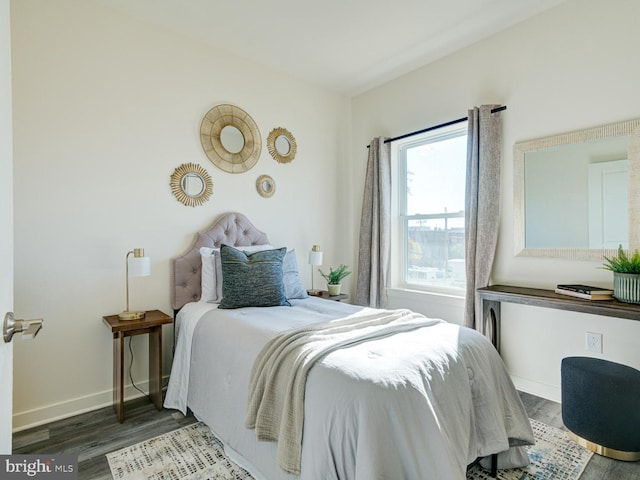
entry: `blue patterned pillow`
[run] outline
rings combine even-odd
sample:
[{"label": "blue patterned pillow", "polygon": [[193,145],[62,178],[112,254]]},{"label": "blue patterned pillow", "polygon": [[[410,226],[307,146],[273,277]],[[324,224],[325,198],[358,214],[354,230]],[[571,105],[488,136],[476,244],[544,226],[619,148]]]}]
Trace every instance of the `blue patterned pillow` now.
[{"label": "blue patterned pillow", "polygon": [[223,244],[220,251],[222,271],[222,299],[218,308],[229,309],[247,307],[258,307],[290,305],[286,298],[283,280],[283,260],[286,253],[286,247],[247,254],[242,251]]}]

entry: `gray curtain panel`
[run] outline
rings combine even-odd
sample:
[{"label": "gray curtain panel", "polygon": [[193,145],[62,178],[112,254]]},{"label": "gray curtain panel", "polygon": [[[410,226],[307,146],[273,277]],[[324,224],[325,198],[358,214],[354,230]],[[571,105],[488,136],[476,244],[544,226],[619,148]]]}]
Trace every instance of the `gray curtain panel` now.
[{"label": "gray curtain panel", "polygon": [[480,107],[475,107],[468,112],[468,137],[466,183],[465,228],[466,272],[465,326],[483,331],[481,307],[477,298],[476,289],[489,285],[496,248],[499,222],[501,144],[502,137],[501,126],[501,115],[490,111],[499,105],[485,105]]},{"label": "gray curtain panel", "polygon": [[384,309],[387,305],[387,285],[390,259],[391,213],[391,155],[390,143],[384,143],[385,137],[376,137],[370,144],[366,175],[361,219],[356,296],[355,304]]}]

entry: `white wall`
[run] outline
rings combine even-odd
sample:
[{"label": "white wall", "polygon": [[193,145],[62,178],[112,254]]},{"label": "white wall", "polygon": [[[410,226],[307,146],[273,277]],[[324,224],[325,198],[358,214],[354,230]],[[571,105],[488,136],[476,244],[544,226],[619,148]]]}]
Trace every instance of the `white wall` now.
[{"label": "white wall", "polygon": [[[19,428],[111,403],[113,342],[101,316],[121,312],[125,305],[124,261],[127,250],[141,246],[152,259],[152,276],[131,280],[131,308],[170,311],[170,258],[180,254],[192,243],[194,232],[202,230],[224,211],[240,211],[267,233],[272,243],[297,249],[302,280],[311,287],[306,255],[312,244],[322,245],[327,265],[351,261],[342,253],[350,238],[342,234],[340,215],[344,201],[335,185],[348,148],[348,100],[254,65],[184,37],[81,0],[18,0],[11,3],[14,104],[15,200],[15,308],[22,318],[45,317],[44,328],[34,342],[17,342],[15,349],[14,427]],[[206,157],[199,142],[199,126],[203,115],[217,103],[232,103],[250,112],[264,137],[260,162],[246,174],[234,175],[219,171]],[[169,183],[174,168],[189,161],[204,166],[213,178],[213,196],[207,204],[195,208],[182,206],[171,194]],[[278,164],[270,156],[265,144],[269,131],[280,126],[288,129],[297,140],[298,154],[291,164]],[[147,378],[146,337],[134,337],[134,379],[144,387]],[[257,194],[254,183],[260,174],[270,174],[276,181],[277,193],[267,200]],[[164,347],[165,375],[169,372],[173,329],[165,327]]]},{"label": "white wall", "polygon": [[[353,99],[352,105],[353,185],[361,193],[366,161],[366,146],[375,135],[394,136],[465,116],[468,108],[474,105],[500,103],[509,107],[503,114],[502,182],[501,217],[497,256],[493,274],[493,283],[552,288],[558,283],[612,284],[611,273],[598,269],[600,263],[514,257],[513,236],[513,146],[515,142],[638,117],[640,110],[637,100],[640,81],[640,63],[635,61],[640,34],[636,24],[640,13],[640,3],[628,0],[571,0],[532,19]],[[560,401],[560,360],[568,355],[590,355],[584,348],[586,331],[604,333],[604,353],[597,356],[640,368],[637,341],[640,336],[640,322],[503,304],[502,354],[518,388]],[[393,305],[407,305],[433,315],[459,322],[463,317],[462,301],[437,299],[435,303],[426,295],[392,292]],[[357,195],[354,199],[354,210],[360,209]]]}]

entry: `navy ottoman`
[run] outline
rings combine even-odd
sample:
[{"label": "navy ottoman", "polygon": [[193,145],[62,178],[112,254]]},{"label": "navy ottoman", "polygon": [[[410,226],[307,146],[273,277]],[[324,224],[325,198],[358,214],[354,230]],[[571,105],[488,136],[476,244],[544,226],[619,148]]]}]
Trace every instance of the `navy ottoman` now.
[{"label": "navy ottoman", "polygon": [[640,460],[640,371],[628,366],[605,360],[587,357],[567,357],[562,360],[561,371],[562,419],[572,438],[578,443],[599,454],[620,460],[633,461]]}]

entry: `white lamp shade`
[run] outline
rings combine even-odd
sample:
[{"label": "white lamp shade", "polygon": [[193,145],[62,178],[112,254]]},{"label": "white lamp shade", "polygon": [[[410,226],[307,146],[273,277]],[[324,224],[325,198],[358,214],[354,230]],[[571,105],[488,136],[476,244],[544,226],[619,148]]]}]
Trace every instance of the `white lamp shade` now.
[{"label": "white lamp shade", "polygon": [[150,275],[151,271],[150,266],[150,257],[128,257],[128,272],[130,277],[137,277],[146,276]]},{"label": "white lamp shade", "polygon": [[313,250],[309,252],[309,256],[308,263],[311,265],[322,265],[323,256],[323,252],[319,251],[313,251]]}]

